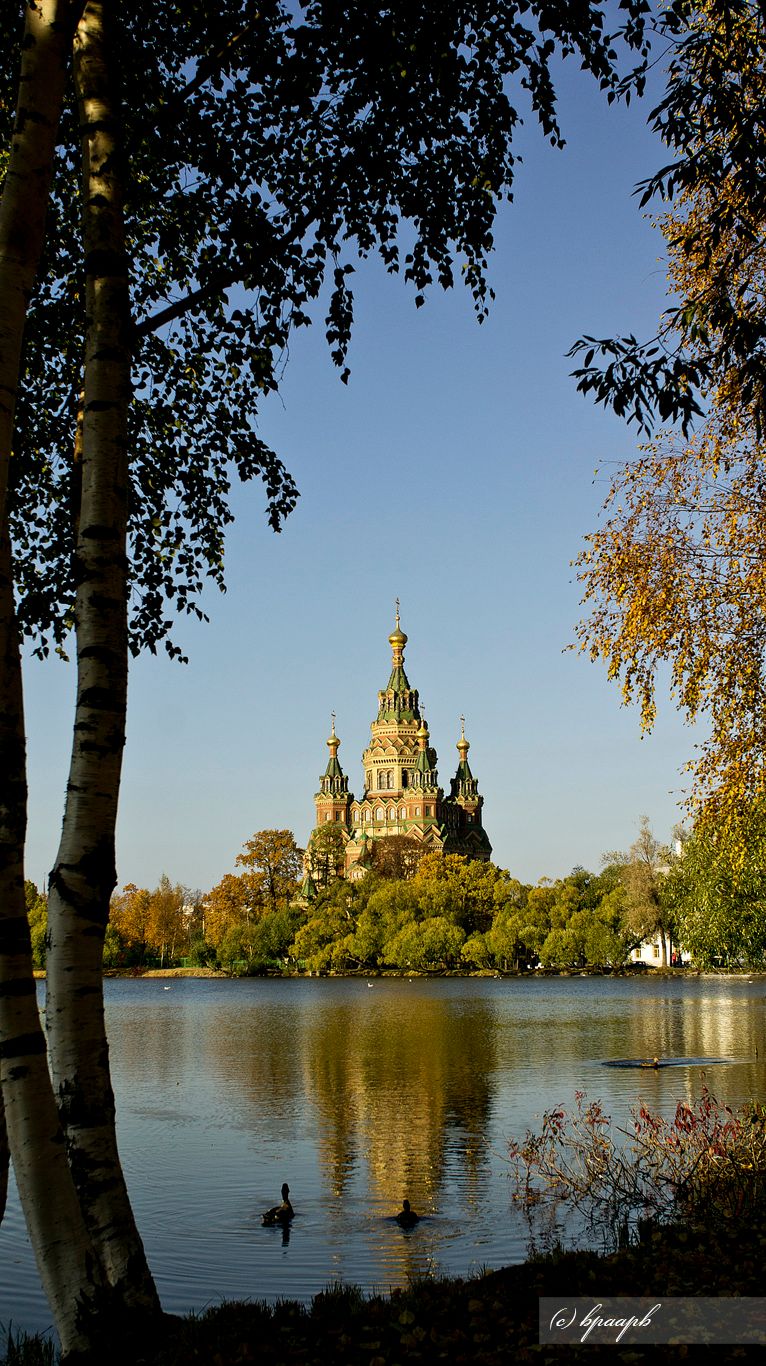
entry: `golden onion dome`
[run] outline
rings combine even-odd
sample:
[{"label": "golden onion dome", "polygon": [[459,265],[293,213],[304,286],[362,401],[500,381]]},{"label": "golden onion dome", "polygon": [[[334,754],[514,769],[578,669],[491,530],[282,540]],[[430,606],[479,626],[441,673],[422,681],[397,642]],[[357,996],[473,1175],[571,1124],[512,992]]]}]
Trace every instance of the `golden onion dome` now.
[{"label": "golden onion dome", "polygon": [[457,748],[462,761],[465,761],[470,745],[465,736],[464,725],[464,717],[461,716],[461,736],[456,745]]},{"label": "golden onion dome", "polygon": [[406,634],[401,630],[399,612],[399,601],[397,597],[396,604],[396,619],[394,631],[389,635],[389,643],[393,649],[403,649],[407,642],[408,638]]},{"label": "golden onion dome", "polygon": [[331,736],[327,739],[326,743],[328,747],[337,749],[341,743],[335,732],[335,714],[332,712],[332,723]]}]

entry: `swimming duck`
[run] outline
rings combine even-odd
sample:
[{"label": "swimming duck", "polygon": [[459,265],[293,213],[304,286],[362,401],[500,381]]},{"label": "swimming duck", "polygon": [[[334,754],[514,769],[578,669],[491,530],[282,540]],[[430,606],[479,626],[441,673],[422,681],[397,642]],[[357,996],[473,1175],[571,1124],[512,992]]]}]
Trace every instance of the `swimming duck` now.
[{"label": "swimming duck", "polygon": [[658,1057],[654,1057],[651,1062],[647,1061],[641,1061],[640,1066],[643,1068],[648,1068],[659,1069],[660,1065],[661,1065]]},{"label": "swimming duck", "polygon": [[412,1228],[419,1220],[419,1216],[412,1210],[408,1199],[404,1199],[402,1203],[402,1209],[395,1217],[400,1226],[404,1228]]},{"label": "swimming duck", "polygon": [[281,1186],[282,1203],[264,1212],[262,1216],[262,1222],[264,1226],[285,1225],[289,1223],[294,1216],[294,1211],[289,1199],[289,1185],[285,1183]]}]

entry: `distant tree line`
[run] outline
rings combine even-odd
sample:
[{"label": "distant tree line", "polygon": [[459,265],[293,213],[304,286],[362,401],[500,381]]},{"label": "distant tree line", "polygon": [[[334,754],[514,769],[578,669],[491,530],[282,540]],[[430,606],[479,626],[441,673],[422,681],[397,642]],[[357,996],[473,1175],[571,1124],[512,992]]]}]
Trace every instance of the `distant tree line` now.
[{"label": "distant tree line", "polygon": [[[228,873],[208,892],[193,891],[163,876],[153,891],[130,884],[113,897],[104,953],[105,969],[142,970],[150,967],[207,966],[242,975],[281,970],[338,973],[346,971],[517,971],[539,966],[550,969],[620,967],[643,939],[660,943],[660,965],[669,964],[674,947],[685,946],[698,966],[760,966],[766,957],[766,819],[753,817],[748,825],[746,858],[742,859],[742,832],[730,849],[706,831],[679,836],[674,849],[660,845],[644,818],[638,837],[627,852],[606,854],[599,874],[577,866],[568,876],[527,886],[493,863],[473,862],[455,854],[425,853],[415,840],[394,836],[372,844],[369,870],[359,882],[344,880],[337,832],[318,832],[309,848],[310,883],[304,882],[304,855],[289,830],[263,830],[252,837],[236,860],[238,872]],[[45,966],[46,900],[28,881],[27,902],[36,967]]]}]

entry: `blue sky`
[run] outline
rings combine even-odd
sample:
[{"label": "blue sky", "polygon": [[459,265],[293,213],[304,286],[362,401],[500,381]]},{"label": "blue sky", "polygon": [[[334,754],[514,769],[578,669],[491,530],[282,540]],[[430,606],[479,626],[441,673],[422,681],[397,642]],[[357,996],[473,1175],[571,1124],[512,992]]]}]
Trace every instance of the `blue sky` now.
[{"label": "blue sky", "polygon": [[[524,132],[516,201],[499,215],[491,277],[497,296],[489,321],[478,327],[466,291],[436,292],[416,311],[411,290],[372,262],[356,273],[357,316],[348,387],[341,385],[318,326],[294,338],[281,395],[263,407],[261,429],[297,479],[302,496],[281,537],[267,530],[260,486],[235,490],[236,523],[227,543],[228,593],[207,598],[211,625],[181,623],[177,636],[191,658],[187,667],[149,656],[133,664],[118,847],[119,881],[153,886],[161,873],[203,891],[231,869],[243,842],[261,827],[290,827],[302,845],[309,835],[332,709],[336,711],[341,761],[355,793],[361,789],[361,755],[389,669],[394,598],[400,597],[408,676],[424,702],[444,786],[454,772],[460,713],[465,713],[471,763],[485,798],[485,821],[497,862],[525,881],[565,874],[577,863],[597,869],[603,851],[629,846],[645,813],[663,839],[678,819],[683,766],[695,739],[667,702],[652,737],[639,739],[637,714],[624,710],[603,669],[569,651],[580,598],[570,562],[597,521],[609,465],[636,450],[635,432],[576,393],[565,352],[579,334],[654,333],[665,295],[660,237],[639,212],[632,186],[660,164],[664,151],[645,128],[646,104],[612,110],[575,68],[564,72],[562,117],[569,146],[556,153],[530,127]],[[30,777],[28,875],[41,884],[55,856],[66,780],[74,683],[73,667],[56,661],[28,663],[26,678]]]}]

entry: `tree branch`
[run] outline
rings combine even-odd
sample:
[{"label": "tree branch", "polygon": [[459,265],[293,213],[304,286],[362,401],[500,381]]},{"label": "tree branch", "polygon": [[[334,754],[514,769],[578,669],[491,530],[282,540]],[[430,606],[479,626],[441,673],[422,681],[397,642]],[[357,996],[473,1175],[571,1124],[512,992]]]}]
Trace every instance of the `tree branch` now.
[{"label": "tree branch", "polygon": [[133,328],[133,337],[141,337],[151,334],[199,304],[222,293],[235,284],[241,282],[239,273],[231,271],[225,273],[217,279],[199,288],[183,298],[167,306],[155,314],[146,317]]}]

